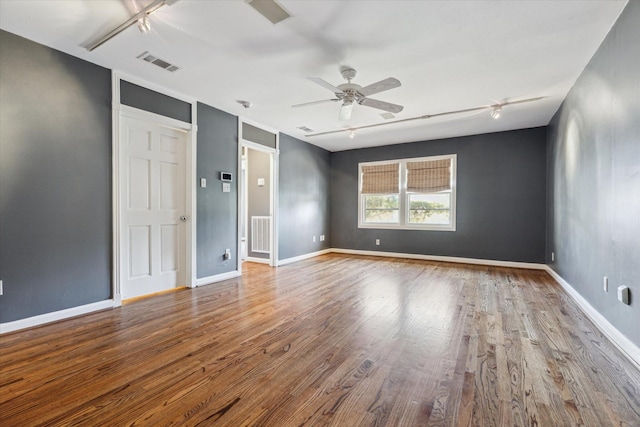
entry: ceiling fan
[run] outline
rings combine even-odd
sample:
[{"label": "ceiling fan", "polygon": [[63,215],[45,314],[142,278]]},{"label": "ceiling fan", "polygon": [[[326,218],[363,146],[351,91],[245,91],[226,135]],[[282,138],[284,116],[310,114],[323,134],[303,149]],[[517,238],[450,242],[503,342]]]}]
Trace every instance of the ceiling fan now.
[{"label": "ceiling fan", "polygon": [[335,86],[320,78],[314,77],[308,77],[308,79],[333,92],[336,98],[293,105],[292,107],[300,107],[324,103],[342,101],[339,117],[339,121],[350,120],[352,110],[355,103],[393,113],[398,113],[403,110],[403,106],[382,101],[370,98],[368,96],[401,86],[400,80],[391,77],[369,85],[364,87],[351,82],[358,72],[350,67],[342,66],[341,71],[343,78],[348,82]]}]

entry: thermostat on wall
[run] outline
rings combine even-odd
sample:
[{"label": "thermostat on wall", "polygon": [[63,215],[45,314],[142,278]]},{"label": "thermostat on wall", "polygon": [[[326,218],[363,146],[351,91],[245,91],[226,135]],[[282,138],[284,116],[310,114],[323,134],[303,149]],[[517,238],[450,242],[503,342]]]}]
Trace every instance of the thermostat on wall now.
[{"label": "thermostat on wall", "polygon": [[232,180],[232,173],[228,172],[220,172],[220,180],[222,181],[231,182]]}]

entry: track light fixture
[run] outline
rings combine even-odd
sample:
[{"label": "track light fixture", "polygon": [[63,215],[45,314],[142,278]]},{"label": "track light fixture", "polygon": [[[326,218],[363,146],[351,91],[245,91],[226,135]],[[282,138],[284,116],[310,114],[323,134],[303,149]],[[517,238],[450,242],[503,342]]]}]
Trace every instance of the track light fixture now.
[{"label": "track light fixture", "polygon": [[142,34],[150,32],[151,27],[149,17],[150,16],[146,15],[142,18],[138,19],[138,28]]},{"label": "track light fixture", "polygon": [[87,48],[90,52],[92,51],[133,25],[137,23],[140,31],[144,33],[148,32],[150,29],[149,16],[160,8],[165,5],[170,6],[177,2],[179,0],[154,0],[142,10],[132,16],[126,21],[111,31]]},{"label": "track light fixture", "polygon": [[538,101],[546,98],[546,96],[541,96],[539,97],[532,98],[510,101],[504,100],[499,104],[484,105],[480,106],[457,110],[449,111],[414,117],[403,119],[372,124],[349,128],[344,128],[337,130],[322,132],[307,134],[306,137],[313,137],[339,133],[347,132],[349,136],[354,135],[355,137],[355,132],[361,129],[366,129],[418,120],[430,119],[444,116],[475,112],[491,109],[491,115],[495,120],[499,117],[503,107],[509,105],[513,105]]},{"label": "track light fixture", "polygon": [[495,106],[494,106],[490,114],[493,119],[499,119],[501,115],[502,110],[502,106],[501,105],[497,105]]}]

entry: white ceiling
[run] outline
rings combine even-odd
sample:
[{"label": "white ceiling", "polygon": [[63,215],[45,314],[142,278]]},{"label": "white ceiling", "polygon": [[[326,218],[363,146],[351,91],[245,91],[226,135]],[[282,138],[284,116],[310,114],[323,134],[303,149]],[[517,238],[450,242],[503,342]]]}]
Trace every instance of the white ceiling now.
[{"label": "white ceiling", "polygon": [[[186,97],[190,97],[273,130],[278,130],[332,151],[541,126],[547,124],[625,6],[626,1],[400,1],[375,1],[279,0],[292,17],[275,26],[242,0],[213,1],[201,0],[181,0],[171,6],[164,6],[150,17],[152,32],[143,35],[135,25],[91,53],[85,48],[148,4],[151,0],[0,0],[0,28]],[[306,137],[299,125],[321,132],[388,122],[380,116],[381,111],[357,105],[349,122],[338,122],[339,104],[331,103],[291,109],[293,104],[332,98],[332,93],[305,78],[309,76],[319,77],[334,85],[344,83],[338,69],[347,64],[359,72],[353,82],[364,86],[391,76],[400,80],[403,86],[372,96],[377,99],[406,106],[394,121],[499,102],[544,96],[543,100],[506,107],[499,121],[489,117],[490,110],[394,124],[358,131],[352,140],[346,132],[326,136]],[[145,51],[183,68],[173,74],[135,58]],[[246,110],[236,100],[248,100],[254,105]]]}]

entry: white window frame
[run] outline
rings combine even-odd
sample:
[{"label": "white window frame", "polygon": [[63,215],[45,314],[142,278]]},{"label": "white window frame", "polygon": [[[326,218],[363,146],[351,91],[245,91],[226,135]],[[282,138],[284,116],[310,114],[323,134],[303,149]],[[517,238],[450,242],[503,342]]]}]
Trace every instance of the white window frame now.
[{"label": "white window frame", "polygon": [[[448,155],[443,155],[414,158],[409,158],[369,162],[363,162],[358,164],[358,228],[381,229],[427,230],[438,231],[456,231],[456,206],[457,154],[450,154]],[[450,224],[443,225],[431,224],[413,224],[409,223],[409,213],[407,185],[407,162],[428,161],[451,159],[451,193],[450,216],[451,220]],[[364,203],[364,195],[362,193],[362,166],[382,165],[384,164],[399,164],[400,169],[399,174],[399,223],[379,223],[365,222],[364,219],[365,208]]]}]

